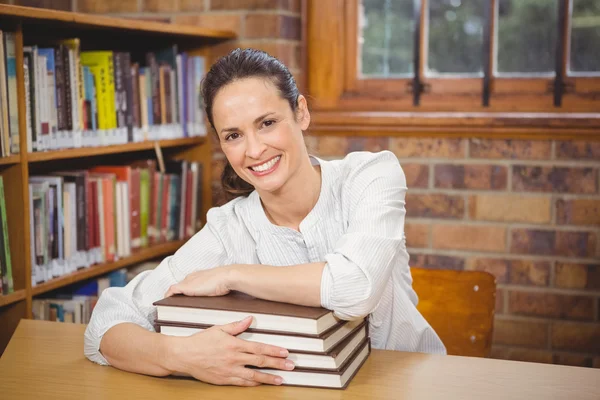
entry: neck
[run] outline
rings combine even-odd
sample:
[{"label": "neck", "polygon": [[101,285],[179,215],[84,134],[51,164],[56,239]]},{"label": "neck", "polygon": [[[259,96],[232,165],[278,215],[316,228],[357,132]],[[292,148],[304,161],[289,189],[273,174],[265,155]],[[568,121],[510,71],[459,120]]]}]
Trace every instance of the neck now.
[{"label": "neck", "polygon": [[299,226],[302,221],[314,207],[320,195],[321,185],[321,178],[320,167],[316,168],[312,166],[309,158],[307,158],[300,168],[283,187],[276,192],[272,193],[259,193],[266,215],[273,224],[299,230]]}]

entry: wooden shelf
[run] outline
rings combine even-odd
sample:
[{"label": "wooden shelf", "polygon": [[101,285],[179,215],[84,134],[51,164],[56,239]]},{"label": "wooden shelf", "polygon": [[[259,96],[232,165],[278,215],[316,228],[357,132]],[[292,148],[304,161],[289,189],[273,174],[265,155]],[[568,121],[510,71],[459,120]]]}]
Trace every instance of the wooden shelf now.
[{"label": "wooden shelf", "polygon": [[11,155],[13,156],[1,157],[0,158],[0,165],[4,165],[15,164],[19,163],[21,158],[20,155]]},{"label": "wooden shelf", "polygon": [[188,138],[175,139],[155,141],[148,141],[136,143],[130,143],[122,145],[116,145],[97,147],[90,147],[30,153],[26,156],[29,163],[34,163],[52,160],[81,158],[93,156],[131,152],[150,150],[154,148],[156,141],[161,148],[192,146],[201,144],[205,141],[205,137],[192,137]]},{"label": "wooden shelf", "polygon": [[111,272],[118,269],[140,263],[156,257],[166,256],[172,254],[186,242],[184,241],[174,241],[156,245],[137,251],[132,255],[114,262],[103,264],[98,264],[90,267],[40,284],[32,288],[32,296],[39,295],[65,286],[91,278]]},{"label": "wooden shelf", "polygon": [[22,290],[13,291],[15,292],[5,295],[0,295],[0,307],[1,307],[20,301],[25,299],[26,297],[26,293],[24,289],[20,289]]},{"label": "wooden shelf", "polygon": [[199,27],[151,21],[121,18],[108,17],[95,14],[86,14],[17,6],[5,5],[0,5],[0,14],[4,20],[11,18],[21,21],[44,22],[67,24],[75,27],[86,28],[96,28],[143,33],[148,33],[165,36],[196,38],[231,39],[237,37],[233,31],[211,29]]}]

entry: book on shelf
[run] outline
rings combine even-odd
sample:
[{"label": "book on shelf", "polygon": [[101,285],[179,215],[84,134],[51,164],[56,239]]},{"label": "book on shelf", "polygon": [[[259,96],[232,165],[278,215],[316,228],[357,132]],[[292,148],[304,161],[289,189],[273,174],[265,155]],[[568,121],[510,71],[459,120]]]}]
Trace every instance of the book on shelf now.
[{"label": "book on shelf", "polygon": [[183,180],[179,174],[185,174],[186,178],[201,180],[202,176],[193,172],[198,169],[195,162],[169,162],[173,169],[171,173],[163,173],[156,170],[154,160],[146,160],[127,165],[97,166],[87,170],[57,172],[47,176],[29,176],[30,229],[32,274],[32,286],[96,264],[117,261],[149,246],[170,241],[187,239],[195,234],[195,229],[180,229],[181,224],[191,228],[199,225],[191,219],[193,215],[185,210],[202,208],[188,191],[202,186],[202,182],[192,182],[188,185],[174,184]]},{"label": "book on shelf", "polygon": [[61,40],[48,40],[24,47],[24,70],[26,81],[27,148],[29,152],[70,148],[92,147],[155,140],[200,136],[206,135],[206,126],[201,104],[199,88],[205,69],[203,57],[180,52],[176,45],[144,53],[138,58],[133,58],[132,53],[105,49],[82,51],[82,43],[78,37]]},{"label": "book on shelf", "polygon": [[6,207],[5,194],[3,177],[0,175],[0,293],[5,295],[14,292],[12,270],[11,253],[10,251],[8,229],[7,212]]},{"label": "book on shelf", "polygon": [[173,336],[189,336],[201,332],[214,326],[241,320],[248,316],[253,318],[251,325],[247,330],[237,335],[240,339],[282,347],[289,350],[288,358],[295,363],[295,369],[291,371],[284,371],[266,368],[261,371],[282,377],[284,385],[291,385],[336,388],[345,388],[367,358],[370,353],[370,343],[367,318],[348,321],[343,321],[336,318],[332,311],[319,307],[309,307],[259,299],[246,294],[234,291],[224,296],[208,297],[200,297],[177,295],[165,298],[153,303],[157,308],[155,326],[161,334]]},{"label": "book on shelf", "polygon": [[17,88],[16,41],[14,32],[4,31],[0,30],[0,157],[3,157],[19,153],[19,137]]}]

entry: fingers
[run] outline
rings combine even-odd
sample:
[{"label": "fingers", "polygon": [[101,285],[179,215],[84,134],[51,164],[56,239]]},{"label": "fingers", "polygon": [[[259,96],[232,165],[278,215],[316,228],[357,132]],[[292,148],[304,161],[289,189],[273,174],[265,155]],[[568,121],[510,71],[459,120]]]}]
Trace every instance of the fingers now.
[{"label": "fingers", "polygon": [[165,295],[165,297],[169,297],[174,295],[176,294],[180,294],[182,293],[182,289],[180,288],[179,284],[175,284],[175,285],[170,286],[168,290]]},{"label": "fingers", "polygon": [[269,345],[262,343],[252,342],[240,339],[238,339],[238,350],[243,352],[248,353],[259,355],[264,355],[274,357],[288,357],[289,353],[287,349],[281,347]]},{"label": "fingers", "polygon": [[252,317],[248,316],[242,320],[230,323],[225,325],[217,326],[216,327],[224,332],[229,334],[233,336],[237,335],[245,331],[251,325],[252,321]]},{"label": "fingers", "polygon": [[248,365],[263,368],[267,368],[283,370],[292,370],[296,367],[292,361],[281,358],[276,357],[272,357],[261,354],[250,354],[240,353],[239,358],[240,362],[244,365]]},{"label": "fingers", "polygon": [[250,387],[257,386],[261,385],[261,383],[244,379],[237,377],[231,377],[233,378],[229,378],[228,382],[226,384],[238,386],[243,386]]},{"label": "fingers", "polygon": [[248,381],[255,382],[261,384],[277,385],[281,385],[283,381],[281,377],[271,374],[264,373],[254,369],[246,368],[242,368],[234,370],[234,376],[242,379]]}]

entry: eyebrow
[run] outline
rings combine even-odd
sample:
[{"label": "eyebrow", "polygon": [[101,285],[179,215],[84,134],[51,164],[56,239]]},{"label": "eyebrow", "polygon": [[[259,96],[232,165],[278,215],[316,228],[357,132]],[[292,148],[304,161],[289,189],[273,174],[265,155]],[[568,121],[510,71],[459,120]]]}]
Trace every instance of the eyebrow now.
[{"label": "eyebrow", "polygon": [[[255,124],[259,122],[265,118],[273,114],[275,114],[275,112],[268,112],[256,118],[253,123]],[[225,128],[221,130],[221,133],[228,132],[236,131],[239,129],[236,127],[228,127],[230,128]]]}]

